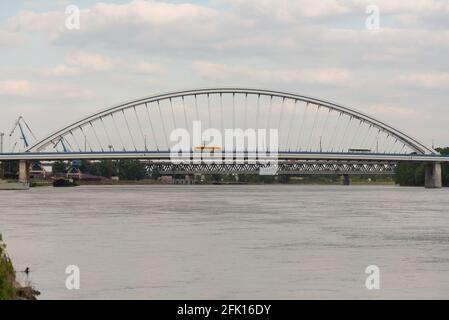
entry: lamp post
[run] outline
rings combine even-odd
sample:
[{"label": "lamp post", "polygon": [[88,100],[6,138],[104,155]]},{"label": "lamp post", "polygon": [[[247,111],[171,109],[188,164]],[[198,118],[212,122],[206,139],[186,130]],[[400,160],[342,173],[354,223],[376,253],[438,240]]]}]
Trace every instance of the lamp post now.
[{"label": "lamp post", "polygon": [[4,135],[5,135],[2,131],[0,134],[0,153],[3,153],[3,143]]},{"label": "lamp post", "polygon": [[[3,139],[5,134],[2,132],[0,132],[0,153],[3,153]],[[3,178],[4,174],[4,168],[3,163],[0,163],[1,167],[0,176],[0,178]]]}]

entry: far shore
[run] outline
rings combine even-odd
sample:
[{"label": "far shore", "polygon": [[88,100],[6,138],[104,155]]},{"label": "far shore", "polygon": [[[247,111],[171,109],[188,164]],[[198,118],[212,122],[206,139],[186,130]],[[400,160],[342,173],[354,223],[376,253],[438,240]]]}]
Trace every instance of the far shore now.
[{"label": "far shore", "polygon": [[[190,185],[341,185],[342,181],[320,180],[306,180],[293,180],[289,182],[280,182],[276,181],[270,182],[247,182],[225,181],[218,181],[196,182]],[[118,180],[120,181],[112,180],[90,181],[77,181],[77,184],[81,186],[116,186],[137,185],[135,186],[144,185],[164,185],[168,186],[173,185],[187,185],[189,184],[175,184],[165,183],[159,180],[146,179],[142,180]],[[351,179],[351,185],[370,186],[368,185],[383,186],[393,186],[397,184],[393,180],[383,179],[375,180],[355,179]],[[52,186],[52,181],[31,181],[31,187],[37,187]]]}]

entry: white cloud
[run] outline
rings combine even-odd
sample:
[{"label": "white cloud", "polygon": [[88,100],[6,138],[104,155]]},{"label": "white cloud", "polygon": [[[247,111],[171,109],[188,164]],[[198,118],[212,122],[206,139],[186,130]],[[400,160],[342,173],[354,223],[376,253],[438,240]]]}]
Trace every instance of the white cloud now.
[{"label": "white cloud", "polygon": [[[449,31],[445,30],[433,31],[387,28],[383,25],[380,33],[368,33],[364,26],[366,16],[365,7],[373,1],[363,0],[353,0],[349,1],[329,0],[318,1],[312,0],[231,0],[231,9],[226,11],[196,4],[176,4],[157,1],[135,0],[124,4],[99,3],[81,12],[81,29],[76,31],[67,30],[64,25],[65,13],[55,11],[43,13],[22,12],[11,18],[9,22],[13,29],[29,32],[44,31],[48,33],[53,43],[73,47],[87,46],[98,47],[145,52],[168,52],[181,55],[191,54],[204,56],[213,52],[230,55],[241,56],[243,52],[250,54],[256,50],[271,54],[282,51],[291,55],[315,50],[324,45],[330,45],[336,56],[340,56],[351,49],[383,51],[386,47],[426,47],[430,45],[449,46]],[[443,15],[449,13],[449,5],[435,0],[419,0],[416,5],[409,1],[400,1],[380,0],[375,3],[381,7],[381,13],[395,14],[400,21],[406,14],[409,21],[425,12]],[[340,16],[343,22],[346,18],[344,14],[356,14],[358,18],[353,28],[337,28],[306,23],[311,17],[318,16],[333,19]],[[393,57],[401,60],[401,53]],[[289,23],[278,25],[279,21]],[[357,56],[351,58],[361,61]]]},{"label": "white cloud", "polygon": [[253,16],[263,16],[280,21],[287,22],[297,22],[300,17],[319,17],[342,14],[350,11],[350,6],[342,1],[334,0],[323,0],[319,1],[313,0],[298,0],[294,1],[284,0],[230,0],[225,3],[230,3],[234,8],[238,12]]},{"label": "white cloud", "polygon": [[0,30],[0,47],[3,47],[16,45],[20,43],[21,42],[21,38],[19,34],[11,32]]},{"label": "white cloud", "polygon": [[297,23],[306,18],[321,18],[326,17],[335,19],[339,17],[344,18],[348,15],[353,15],[364,17],[367,6],[372,5],[378,5],[381,14],[397,15],[398,21],[408,23],[415,22],[426,16],[443,15],[449,13],[449,2],[440,0],[397,0],[393,1],[389,0],[347,0],[343,1],[339,0],[322,0],[320,1],[312,0],[227,0],[222,2],[231,4],[234,10],[244,15],[256,17],[262,17],[280,22]]},{"label": "white cloud", "polygon": [[388,0],[352,0],[353,4],[357,6],[366,6],[372,4],[379,6],[380,10],[385,13],[409,14],[413,13],[422,15],[423,14],[440,14],[449,13],[449,2],[442,0],[415,0],[411,1],[407,0],[398,0],[394,1]]},{"label": "white cloud", "polygon": [[372,115],[381,119],[395,118],[410,119],[417,119],[420,117],[420,113],[416,109],[409,107],[410,108],[403,107],[383,105],[372,105],[365,110]]},{"label": "white cloud", "polygon": [[160,64],[144,62],[133,63],[122,57],[116,57],[112,58],[108,56],[92,52],[77,51],[67,55],[64,60],[64,63],[52,68],[41,70],[40,74],[47,76],[60,77],[77,76],[82,74],[87,75],[93,72],[109,71],[113,70],[121,73],[122,74],[130,73],[148,75],[163,74],[163,69]]},{"label": "white cloud", "polygon": [[[55,11],[43,13],[38,13],[27,11],[21,12],[9,20],[9,24],[14,31],[46,31],[54,41],[75,41],[81,37],[88,37],[98,34],[103,34],[107,39],[123,37],[123,28],[130,33],[125,36],[130,40],[143,40],[142,36],[150,35],[162,41],[170,42],[171,38],[169,34],[178,33],[194,38],[201,38],[212,35],[217,35],[217,32],[222,31],[235,16],[205,6],[190,4],[174,4],[157,1],[134,0],[129,3],[121,4],[115,4],[99,3],[90,8],[81,11],[81,29],[76,31],[67,30],[64,23],[65,19],[64,13]],[[138,27],[135,31],[132,27]],[[111,34],[111,30],[117,32]]]},{"label": "white cloud", "polygon": [[399,78],[402,83],[415,86],[424,87],[449,87],[449,74],[427,73],[420,74],[412,74],[401,76]]},{"label": "white cloud", "polygon": [[55,11],[45,12],[21,11],[16,15],[8,19],[8,25],[11,30],[15,32],[37,32],[35,31],[47,32],[52,38],[56,38],[60,33],[64,31],[65,27],[64,23],[65,19],[64,12],[59,12]]},{"label": "white cloud", "polygon": [[[366,105],[367,101],[376,101],[379,105],[371,108],[374,113],[399,114],[404,122],[416,128],[422,122],[408,110],[388,105],[411,106],[418,110],[424,106],[430,110],[446,110],[448,79],[444,69],[449,53],[449,2],[440,0],[322,0],[229,0],[216,4],[218,0],[182,4],[178,1],[151,1],[133,0],[117,4],[100,2],[86,7],[81,11],[81,30],[71,31],[66,29],[64,7],[54,6],[53,11],[42,12],[51,5],[42,6],[34,11],[20,11],[8,21],[0,34],[0,46],[12,43],[17,39],[29,39],[22,55],[13,56],[17,51],[5,50],[6,62],[1,65],[3,79],[28,79],[28,85],[16,86],[3,82],[3,104],[10,100],[11,91],[18,97],[23,92],[28,92],[24,97],[37,97],[44,100],[43,109],[47,107],[47,99],[76,101],[77,97],[88,97],[93,93],[78,87],[80,83],[91,87],[100,97],[95,103],[111,102],[148,94],[149,88],[153,91],[171,91],[177,88],[233,83],[300,91],[353,104]],[[381,12],[381,30],[376,33],[365,30],[366,5],[378,4]],[[409,86],[433,88],[431,96],[423,96],[421,91]],[[52,69],[36,72],[43,65],[53,65]],[[44,32],[48,37],[35,36],[35,32]],[[40,55],[36,64],[29,58]],[[61,77],[55,80],[41,75]],[[55,62],[62,53],[67,56]],[[438,122],[440,117],[436,116],[432,121]],[[48,56],[42,56],[42,52],[49,52]],[[93,81],[100,77],[106,81]],[[434,115],[442,113],[428,112]]]},{"label": "white cloud", "polygon": [[81,69],[79,68],[62,64],[53,68],[44,70],[42,72],[43,75],[50,76],[60,77],[69,76],[79,75],[81,73]]},{"label": "white cloud", "polygon": [[147,74],[160,74],[163,72],[162,67],[158,64],[147,63],[145,62],[141,62],[137,64],[133,68],[136,73]]},{"label": "white cloud", "polygon": [[28,95],[33,91],[32,88],[31,84],[27,81],[23,80],[6,80],[4,81],[0,81],[0,95],[13,96],[24,96]]},{"label": "white cloud", "polygon": [[348,85],[352,80],[352,75],[350,71],[344,69],[334,68],[283,69],[266,69],[235,66],[204,61],[198,61],[193,64],[193,71],[202,78],[213,81],[241,81],[243,80],[256,82],[297,83],[323,84],[330,85]]},{"label": "white cloud", "polygon": [[55,99],[61,101],[61,99],[76,100],[80,101],[93,98],[95,95],[94,91],[71,85],[59,84],[53,84],[32,82],[27,80],[7,80],[3,81],[0,81],[0,96],[13,97],[18,97],[26,99],[30,98],[44,100],[51,100]]},{"label": "white cloud", "polygon": [[111,58],[107,56],[92,52],[77,51],[67,55],[65,58],[65,62],[53,68],[42,70],[42,75],[49,76],[62,77],[79,75],[85,72],[94,71],[94,72],[111,70],[115,65],[115,63],[119,63],[121,61],[115,61]]},{"label": "white cloud", "polygon": [[106,56],[100,54],[89,52],[78,51],[74,53],[70,54],[66,57],[66,64],[72,67],[90,70],[99,71],[103,71],[111,69],[113,67],[113,63],[112,59]]}]

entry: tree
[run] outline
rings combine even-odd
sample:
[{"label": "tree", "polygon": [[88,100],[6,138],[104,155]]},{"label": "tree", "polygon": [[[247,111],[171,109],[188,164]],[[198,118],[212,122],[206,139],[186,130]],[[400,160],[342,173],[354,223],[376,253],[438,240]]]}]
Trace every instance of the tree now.
[{"label": "tree", "polygon": [[11,261],[5,251],[6,247],[2,240],[2,237],[0,233],[0,300],[9,300],[14,299],[16,294],[14,285],[15,277],[15,272]]},{"label": "tree", "polygon": [[147,174],[146,167],[144,163],[138,160],[120,160],[118,163],[118,174],[121,180],[141,180],[147,178]]},{"label": "tree", "polygon": [[53,163],[52,169],[53,173],[67,173],[68,169],[68,164],[65,162],[61,161],[57,161]]}]

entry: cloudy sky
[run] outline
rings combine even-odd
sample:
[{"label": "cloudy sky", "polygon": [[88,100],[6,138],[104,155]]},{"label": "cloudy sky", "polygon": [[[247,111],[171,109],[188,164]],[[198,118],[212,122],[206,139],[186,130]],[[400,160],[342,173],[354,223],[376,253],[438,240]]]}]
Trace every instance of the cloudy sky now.
[{"label": "cloudy sky", "polygon": [[[430,144],[434,140],[436,146],[449,146],[449,0],[201,0],[167,1],[119,0],[113,1],[65,0],[0,0],[0,131],[8,133],[19,114],[26,118],[39,137],[89,113],[120,102],[157,93],[188,88],[223,86],[238,86],[274,89],[318,97],[348,105],[382,119]],[[81,11],[80,30],[66,29],[67,5],[77,5]],[[380,30],[371,30],[366,27],[368,5],[377,5],[380,10]]]}]

